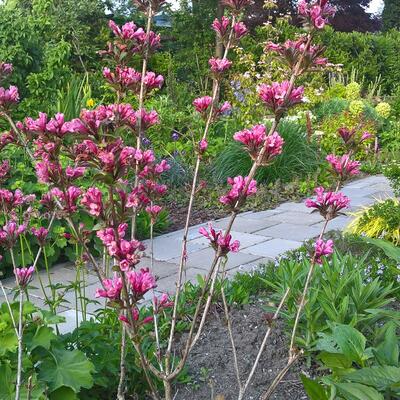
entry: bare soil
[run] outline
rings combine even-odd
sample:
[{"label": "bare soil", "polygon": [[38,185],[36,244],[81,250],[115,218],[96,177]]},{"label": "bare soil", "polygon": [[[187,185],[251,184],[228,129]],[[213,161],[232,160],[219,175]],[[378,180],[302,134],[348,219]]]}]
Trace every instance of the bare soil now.
[{"label": "bare soil", "polygon": [[[188,372],[193,381],[187,385],[180,385],[176,388],[177,392],[175,400],[236,400],[238,395],[238,386],[234,368],[232,352],[224,315],[221,309],[214,309],[199,341],[191,353],[188,360]],[[266,331],[268,327],[262,307],[262,303],[258,303],[231,310],[233,332],[238,354],[239,369],[244,382],[253,364]],[[245,400],[258,400],[278,373],[287,364],[288,348],[288,340],[284,333],[284,324],[282,320],[277,320],[252,381],[245,396]],[[299,377],[301,372],[308,374],[308,370],[300,360],[287,374],[271,398],[275,400],[300,400],[307,399]]]}]

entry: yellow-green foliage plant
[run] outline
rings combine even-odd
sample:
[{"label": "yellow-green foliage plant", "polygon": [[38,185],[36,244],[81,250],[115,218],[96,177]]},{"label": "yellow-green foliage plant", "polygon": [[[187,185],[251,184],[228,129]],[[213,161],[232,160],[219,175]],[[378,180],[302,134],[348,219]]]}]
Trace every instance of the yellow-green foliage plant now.
[{"label": "yellow-green foliage plant", "polygon": [[396,198],[391,198],[383,201],[380,201],[369,207],[354,214],[355,218],[348,227],[347,230],[351,233],[372,238],[378,238],[388,240],[398,247],[400,244],[400,201]]}]

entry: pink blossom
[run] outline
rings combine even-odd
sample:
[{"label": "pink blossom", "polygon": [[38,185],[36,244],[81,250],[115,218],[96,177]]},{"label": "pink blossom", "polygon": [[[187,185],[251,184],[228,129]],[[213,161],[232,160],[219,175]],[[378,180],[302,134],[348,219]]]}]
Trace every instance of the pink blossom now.
[{"label": "pink blossom", "polygon": [[136,111],[136,115],[137,119],[141,119],[141,128],[143,131],[146,130],[152,126],[159,123],[159,118],[157,112],[154,110],[148,112],[144,109]]},{"label": "pink blossom", "polygon": [[0,180],[4,180],[6,178],[9,173],[10,169],[10,165],[8,160],[4,160],[0,165]]},{"label": "pink blossom", "polygon": [[202,113],[203,113],[208,110],[208,109],[212,102],[212,98],[209,96],[203,96],[205,97],[198,98],[193,101],[193,105],[194,105],[197,112]]},{"label": "pink blossom", "polygon": [[0,108],[7,109],[12,105],[18,103],[19,99],[19,95],[18,88],[15,86],[11,86],[7,89],[2,88],[4,87],[0,87]]},{"label": "pink blossom", "polygon": [[361,163],[357,161],[352,161],[348,153],[342,156],[336,156],[330,153],[326,158],[330,165],[334,173],[339,176],[342,181],[353,175],[357,175],[360,171],[359,170]]},{"label": "pink blossom", "polygon": [[154,276],[150,273],[148,268],[143,268],[139,271],[129,271],[126,273],[129,284],[135,298],[137,299],[143,297],[145,293],[146,293],[151,289],[155,288],[157,285]]},{"label": "pink blossom", "polygon": [[237,41],[239,40],[246,35],[247,35],[248,31],[247,27],[246,26],[242,21],[235,23],[233,27],[234,35],[234,36]]},{"label": "pink blossom", "polygon": [[110,20],[109,22],[109,26],[112,31],[116,37],[117,37],[124,40],[130,40],[134,39],[137,27],[136,26],[133,22],[129,22],[125,24],[120,28],[114,21]]},{"label": "pink blossom", "polygon": [[9,131],[11,132],[4,132],[1,134],[0,135],[0,150],[2,149],[9,144],[15,142],[15,137],[13,131]]},{"label": "pink blossom", "polygon": [[36,238],[40,246],[43,247],[45,246],[47,237],[49,232],[48,229],[47,229],[43,227],[37,228],[33,227],[31,230],[32,233]]},{"label": "pink blossom", "polygon": [[199,150],[200,154],[204,154],[206,151],[208,147],[208,143],[206,139],[201,139],[199,143]]},{"label": "pink blossom", "polygon": [[164,309],[173,307],[174,303],[174,302],[170,300],[168,294],[164,293],[158,298],[154,296],[153,299],[153,303],[154,313],[157,314]]},{"label": "pink blossom", "polygon": [[15,276],[17,283],[20,288],[25,288],[31,281],[33,277],[32,276],[35,270],[36,269],[32,266],[28,268],[15,268],[14,271]]},{"label": "pink blossom", "polygon": [[1,80],[8,76],[12,74],[13,70],[13,65],[9,63],[0,62],[0,80]]},{"label": "pink blossom", "polygon": [[257,184],[255,180],[248,181],[248,177],[243,178],[242,176],[238,176],[234,178],[228,178],[228,183],[231,187],[230,191],[225,195],[220,198],[220,202],[232,208],[236,208],[238,200],[242,200],[247,197],[253,195],[257,192]]},{"label": "pink blossom", "polygon": [[[138,308],[136,306],[132,311],[132,319],[139,325],[144,325],[153,322],[153,317],[151,316],[146,317],[139,321],[140,316],[140,312]],[[129,325],[130,325],[130,322],[128,318],[124,315],[120,315],[119,318],[119,320]]]},{"label": "pink blossom", "polygon": [[75,167],[67,166],[65,171],[66,175],[70,180],[74,180],[78,178],[83,176],[85,172],[86,168],[84,167]]},{"label": "pink blossom", "polygon": [[327,191],[326,193],[324,187],[319,187],[315,189],[316,195],[317,195],[315,200],[311,199],[307,199],[305,203],[306,207],[318,209],[320,213],[325,219],[330,220],[336,217],[342,209],[348,208],[350,202],[349,198],[340,192],[335,192]]},{"label": "pink blossom", "polygon": [[307,37],[302,37],[295,41],[288,40],[282,45],[271,42],[267,43],[265,50],[277,53],[288,66],[293,69],[301,60],[300,71],[303,72],[310,67],[322,66],[326,66],[329,61],[325,58],[321,58],[324,48],[318,45],[309,45],[307,48]]},{"label": "pink blossom", "polygon": [[229,26],[231,22],[229,18],[225,16],[224,16],[220,19],[222,20],[215,19],[212,24],[212,27],[215,32],[219,35],[219,37],[223,38],[227,35]]},{"label": "pink blossom", "polygon": [[153,222],[155,221],[162,210],[162,207],[161,207],[157,205],[153,205],[151,206],[147,206],[145,210],[150,215],[151,219]]},{"label": "pink blossom", "polygon": [[151,90],[156,88],[160,89],[164,83],[164,79],[162,75],[158,75],[158,76],[153,72],[147,72],[147,73],[144,78],[144,83],[146,87],[147,92],[151,91]]},{"label": "pink blossom", "polygon": [[95,297],[100,297],[107,298],[113,300],[119,300],[120,298],[121,293],[123,285],[122,277],[118,277],[118,276],[115,272],[114,275],[112,279],[104,279],[103,282],[103,289],[98,289],[97,288]]},{"label": "pink blossom", "polygon": [[232,63],[232,62],[225,58],[221,59],[213,57],[209,60],[209,64],[211,68],[211,71],[215,73],[216,74],[220,74],[226,71],[231,67]]},{"label": "pink blossom", "polygon": [[345,127],[343,127],[338,129],[338,133],[339,135],[342,139],[345,144],[347,144],[353,139],[356,132],[355,129],[351,129],[351,130]]},{"label": "pink blossom", "polygon": [[305,0],[301,0],[298,6],[298,10],[300,17],[302,17],[305,23],[312,26],[317,29],[323,29],[326,24],[328,23],[329,19],[335,15],[336,9],[328,4],[327,0],[316,0],[309,3]]},{"label": "pink blossom", "polygon": [[101,214],[103,210],[102,193],[98,188],[94,187],[88,189],[86,193],[83,196],[81,200],[81,204],[88,209],[90,215],[96,216],[97,217]]},{"label": "pink blossom", "polygon": [[366,131],[364,132],[363,133],[361,137],[360,143],[364,143],[363,142],[368,140],[374,136],[370,133]]},{"label": "pink blossom", "polygon": [[209,240],[211,245],[216,252],[219,248],[222,256],[227,255],[230,251],[235,252],[239,252],[240,241],[236,240],[232,242],[232,237],[230,234],[224,235],[222,231],[216,232],[210,223],[208,224],[209,230],[203,227],[199,228],[199,233],[201,234]]},{"label": "pink blossom", "polygon": [[333,252],[333,246],[334,244],[332,240],[327,240],[325,243],[322,239],[318,239],[315,244],[315,262],[319,264],[322,264],[322,258],[320,257],[331,255]]},{"label": "pink blossom", "polygon": [[260,150],[263,146],[265,142],[266,138],[266,129],[264,125],[256,125],[250,129],[246,129],[238,132],[234,134],[233,138],[237,141],[242,143],[246,148],[250,154],[253,159],[257,158]]},{"label": "pink blossom", "polygon": [[297,88],[293,88],[289,93],[290,85],[290,81],[284,81],[281,83],[274,82],[272,85],[262,84],[259,88],[258,92],[261,99],[269,109],[277,115],[279,115],[284,112],[289,108],[303,101],[304,88],[301,86]]},{"label": "pink blossom", "polygon": [[77,201],[82,192],[80,188],[73,186],[69,186],[65,193],[61,191],[61,190],[57,188],[52,188],[51,193],[54,197],[60,201],[62,205],[64,210],[72,213],[77,211]]},{"label": "pink blossom", "polygon": [[14,221],[11,220],[4,225],[0,231],[0,245],[6,248],[10,249],[15,246],[16,243],[20,235],[24,233],[26,230],[26,226],[25,224],[21,225],[19,225]]}]

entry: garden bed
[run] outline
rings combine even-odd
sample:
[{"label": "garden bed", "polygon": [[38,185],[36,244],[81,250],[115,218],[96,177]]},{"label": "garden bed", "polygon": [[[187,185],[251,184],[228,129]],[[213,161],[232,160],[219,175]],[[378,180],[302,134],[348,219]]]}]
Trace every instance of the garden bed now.
[{"label": "garden bed", "polygon": [[[236,399],[238,394],[238,387],[234,368],[232,352],[223,310],[216,306],[213,311],[201,337],[188,358],[188,372],[193,381],[187,385],[179,385],[176,400],[194,399],[198,400],[219,398],[227,400]],[[231,314],[234,337],[238,353],[239,369],[242,375],[242,380],[245,380],[254,362],[268,326],[264,318],[263,301],[238,308],[232,309]],[[245,399],[257,399],[268,387],[275,377],[287,363],[288,351],[288,342],[284,332],[284,324],[283,320],[278,320],[269,338],[268,343],[246,395]],[[307,374],[307,367],[300,361],[288,373],[271,398],[277,400],[289,399],[293,400],[308,399],[299,378],[301,371]]]}]

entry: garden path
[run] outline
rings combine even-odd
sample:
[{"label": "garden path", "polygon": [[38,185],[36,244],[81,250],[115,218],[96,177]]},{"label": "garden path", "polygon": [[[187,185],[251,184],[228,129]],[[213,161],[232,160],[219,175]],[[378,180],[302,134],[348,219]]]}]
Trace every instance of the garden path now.
[{"label": "garden path", "polygon": [[[236,273],[252,272],[259,265],[271,260],[288,251],[300,247],[304,241],[311,239],[319,235],[322,227],[322,219],[319,214],[313,213],[302,203],[286,202],[274,209],[257,212],[247,212],[239,214],[234,224],[232,234],[233,238],[240,241],[240,252],[230,254],[226,267],[228,276],[232,276]],[[183,229],[175,232],[159,236],[154,239],[154,257],[153,264],[154,274],[159,277],[158,284],[156,291],[174,293],[180,254]],[[343,230],[352,219],[351,212],[373,203],[377,200],[393,196],[389,183],[384,176],[370,176],[350,183],[343,188],[342,192],[351,198],[351,206],[348,215],[339,216],[329,223],[328,230]],[[196,281],[198,275],[205,275],[213,255],[213,251],[208,245],[208,241],[198,233],[199,227],[207,224],[201,224],[190,228],[188,246],[188,258],[186,272],[186,281]],[[75,305],[75,293],[72,291],[65,294],[66,303],[59,307],[59,314],[65,316],[67,321],[62,327],[62,331],[69,331],[74,329],[76,322],[76,308],[80,309],[80,305]],[[74,267],[70,264],[57,265],[51,270],[53,282],[67,284],[75,279]],[[99,285],[95,274],[89,273],[86,279],[85,297],[94,299],[96,289]],[[39,289],[32,289],[31,301],[39,305],[43,305],[43,295]],[[224,229],[228,222],[228,217],[212,222],[214,227]],[[149,253],[145,254],[139,266],[150,266]],[[99,303],[88,304],[88,311],[92,312],[99,307]],[[13,287],[13,279],[8,279],[3,282],[5,286],[9,288]],[[39,282],[36,276],[32,284],[39,288]],[[44,282],[47,282],[45,271],[41,271]]]}]

